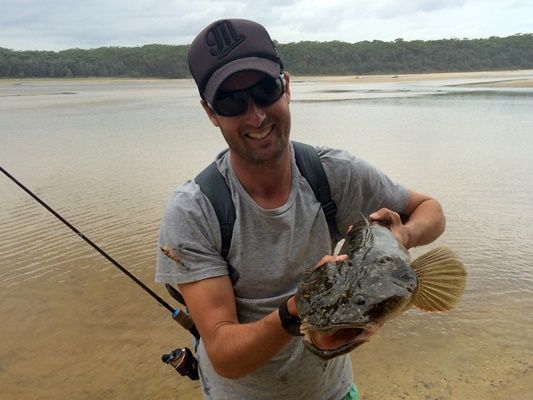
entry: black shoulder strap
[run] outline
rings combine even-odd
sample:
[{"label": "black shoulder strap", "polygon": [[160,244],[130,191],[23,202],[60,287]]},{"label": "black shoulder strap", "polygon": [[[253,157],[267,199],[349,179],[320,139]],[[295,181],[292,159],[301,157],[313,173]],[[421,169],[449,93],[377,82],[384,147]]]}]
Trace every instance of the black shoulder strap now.
[{"label": "black shoulder strap", "polygon": [[[327,221],[332,243],[335,245],[342,237],[338,230],[335,218],[336,214],[336,206],[332,199],[328,180],[319,157],[314,147],[303,143],[292,141],[297,167],[302,175],[308,182],[321,205]],[[215,162],[213,162],[199,174],[195,178],[196,183],[199,185],[201,190],[211,203],[215,211],[220,224],[222,247],[221,256],[226,260],[230,249],[234,224],[236,217],[234,205],[232,199],[230,190],[223,176],[219,172]]]},{"label": "black shoulder strap", "polygon": [[224,178],[218,169],[215,162],[212,163],[195,177],[195,182],[199,185],[201,190],[211,203],[216,213],[220,225],[222,244],[221,256],[225,259],[227,259],[231,243],[234,224],[236,217],[235,209],[232,199],[230,190]]},{"label": "black shoulder strap", "polygon": [[300,172],[310,185],[318,201],[320,202],[327,221],[331,239],[334,246],[342,237],[338,230],[335,217],[337,208],[332,198],[328,179],[316,150],[313,146],[298,142],[292,141],[295,154],[296,163]]}]

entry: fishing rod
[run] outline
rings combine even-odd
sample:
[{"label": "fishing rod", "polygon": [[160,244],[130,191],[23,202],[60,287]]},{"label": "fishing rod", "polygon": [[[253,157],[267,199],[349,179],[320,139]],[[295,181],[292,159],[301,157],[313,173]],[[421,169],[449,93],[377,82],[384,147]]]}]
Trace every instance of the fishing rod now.
[{"label": "fishing rod", "polygon": [[[135,276],[90,239],[77,228],[64,218],[1,166],[0,171],[4,174],[48,211],[75,233],[139,286],[160,304],[172,313],[172,318],[193,335],[198,341],[200,337],[199,333],[191,317],[185,312],[178,307],[174,308],[171,306]],[[191,351],[186,347],[176,349],[169,354],[162,355],[162,361],[167,364],[172,366],[180,375],[187,376],[192,380],[199,380],[198,363]],[[167,284],[167,289],[173,298],[185,305],[183,298],[179,292],[171,286]]]},{"label": "fishing rod", "polygon": [[[151,296],[161,305],[172,313],[172,318],[184,328],[193,334],[199,340],[199,334],[190,316],[178,307],[174,308],[170,305],[118,262],[91,240],[77,228],[69,222],[57,212],[48,205],[36,195],[2,167],[0,165],[0,171],[13,181],[17,185],[34,199],[58,219],[98,252],[116,267],[126,275]],[[176,298],[175,293],[170,293]],[[179,293],[178,291],[174,289],[175,292]]]}]

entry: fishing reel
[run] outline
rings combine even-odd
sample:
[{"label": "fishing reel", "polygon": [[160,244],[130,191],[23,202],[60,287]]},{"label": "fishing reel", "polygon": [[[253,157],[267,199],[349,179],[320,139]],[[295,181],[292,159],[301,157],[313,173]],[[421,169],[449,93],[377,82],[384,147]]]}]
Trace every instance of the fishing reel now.
[{"label": "fishing reel", "polygon": [[171,352],[171,353],[162,355],[162,361],[167,364],[171,365],[179,374],[183,376],[188,376],[192,380],[199,380],[198,363],[190,349],[186,348],[178,348]]},{"label": "fishing reel", "polygon": [[[192,380],[199,380],[199,374],[198,363],[191,350],[185,347],[176,349],[170,353],[162,355],[162,361],[167,364],[171,365],[180,375],[187,376]],[[200,335],[188,313],[177,308],[173,313],[173,317],[179,324],[190,332],[198,342]],[[170,295],[181,304],[186,307],[186,304],[180,292],[171,285],[165,284],[166,287]]]}]

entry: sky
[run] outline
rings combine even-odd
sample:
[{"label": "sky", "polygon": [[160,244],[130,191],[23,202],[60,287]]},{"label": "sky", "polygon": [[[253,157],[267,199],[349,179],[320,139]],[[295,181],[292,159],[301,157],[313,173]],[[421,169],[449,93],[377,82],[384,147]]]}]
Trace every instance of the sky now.
[{"label": "sky", "polygon": [[244,18],[254,20],[264,25],[273,39],[281,43],[338,40],[352,43],[367,40],[391,41],[400,38],[407,40],[427,40],[449,38],[487,38],[491,36],[507,36],[519,33],[533,33],[533,0],[284,0],[114,0],[0,0],[0,47],[16,50],[62,50],[72,48],[93,48],[111,46],[141,46],[147,44],[189,44],[197,33],[212,21],[223,18]]}]

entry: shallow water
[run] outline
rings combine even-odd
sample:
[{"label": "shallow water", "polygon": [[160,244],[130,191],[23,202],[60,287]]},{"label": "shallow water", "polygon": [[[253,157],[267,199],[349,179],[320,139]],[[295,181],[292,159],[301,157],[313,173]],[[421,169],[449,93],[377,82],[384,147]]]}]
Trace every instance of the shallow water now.
[{"label": "shallow water", "polygon": [[[386,325],[374,340],[352,352],[355,377],[364,399],[527,399],[533,389],[533,315],[533,160],[533,89],[452,86],[481,80],[472,78],[366,83],[298,78],[292,82],[293,139],[347,149],[372,162],[401,183],[441,199],[447,215],[447,231],[436,243],[413,251],[414,256],[443,243],[456,249],[468,268],[468,286],[461,304],[451,313],[432,315],[413,310]],[[169,302],[165,289],[153,283],[156,244],[160,215],[172,189],[208,164],[225,143],[205,117],[191,81],[125,80],[31,80],[23,81],[0,81],[0,164]],[[55,398],[200,399],[198,385],[163,367],[159,355],[189,343],[188,335],[169,318],[168,312],[4,176],[0,175],[0,373],[2,399]],[[533,77],[532,70],[502,75],[502,79]]]}]

